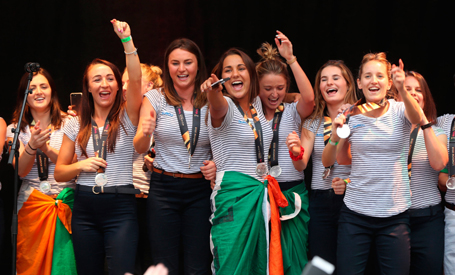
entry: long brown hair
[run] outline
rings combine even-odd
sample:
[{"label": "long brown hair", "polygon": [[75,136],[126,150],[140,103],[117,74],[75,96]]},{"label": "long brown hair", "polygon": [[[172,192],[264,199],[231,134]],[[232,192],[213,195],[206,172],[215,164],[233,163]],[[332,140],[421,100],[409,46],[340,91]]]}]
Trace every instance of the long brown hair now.
[{"label": "long brown hair", "polygon": [[207,102],[207,98],[206,93],[202,93],[200,88],[203,83],[207,77],[207,71],[204,58],[201,51],[195,42],[189,39],[185,38],[180,38],[175,40],[170,44],[166,50],[165,54],[164,63],[163,84],[164,88],[162,90],[164,94],[166,101],[169,105],[176,106],[182,104],[182,100],[176,91],[174,85],[173,81],[169,73],[169,56],[173,51],[177,49],[181,49],[189,52],[195,55],[197,59],[198,67],[198,71],[194,83],[194,93],[196,97],[193,102],[193,105],[197,108],[202,108]]},{"label": "long brown hair", "polygon": [[[249,98],[249,102],[252,103],[259,94],[259,82],[255,66],[255,64],[251,58],[245,53],[241,50],[237,48],[232,48],[223,53],[219,61],[215,66],[212,72],[213,72],[220,80],[222,76],[223,66],[224,61],[228,56],[233,55],[239,55],[242,59],[246,67],[249,74],[250,80],[250,93],[248,94]],[[237,100],[228,94],[223,86],[223,94],[228,97],[230,97],[237,104]]]},{"label": "long brown hair", "polygon": [[80,130],[77,137],[78,142],[83,155],[87,156],[86,149],[91,133],[91,120],[95,110],[94,102],[92,94],[88,91],[89,83],[88,74],[93,66],[99,64],[107,66],[112,69],[119,88],[113,105],[108,115],[110,126],[108,133],[108,152],[114,152],[117,136],[119,132],[119,126],[121,125],[126,134],[123,124],[121,120],[124,112],[124,102],[121,90],[121,75],[119,70],[115,65],[108,61],[96,58],[86,68],[84,73],[83,80],[82,99],[80,116]]},{"label": "long brown hair", "polygon": [[[60,129],[62,123],[65,116],[61,109],[59,102],[56,88],[55,83],[48,71],[43,68],[40,68],[39,71],[33,73],[33,77],[39,74],[44,76],[48,80],[51,91],[50,108],[51,124],[54,129]],[[16,124],[18,123],[23,101],[25,96],[25,89],[27,88],[28,78],[29,73],[25,73],[20,80],[17,95],[16,105],[11,123]],[[31,113],[30,106],[26,103],[22,119],[20,131],[24,132],[26,126],[31,124],[34,120]]]},{"label": "long brown hair", "polygon": [[429,122],[434,123],[436,122],[437,118],[437,112],[435,103],[428,85],[425,79],[420,73],[413,71],[405,71],[406,77],[414,77],[418,82],[420,86],[422,95],[423,95],[424,105],[423,111]]},{"label": "long brown hair", "polygon": [[[315,107],[313,112],[305,121],[305,123],[313,123],[314,120],[322,118],[327,105],[322,95],[320,88],[321,75],[323,70],[327,67],[331,66],[338,67],[341,71],[341,73],[346,82],[348,86],[346,94],[344,98],[344,103],[354,104],[357,100],[356,86],[354,78],[350,70],[344,63],[342,60],[329,60],[319,69],[316,75],[314,87],[314,91]],[[323,120],[321,119],[318,128]]]}]

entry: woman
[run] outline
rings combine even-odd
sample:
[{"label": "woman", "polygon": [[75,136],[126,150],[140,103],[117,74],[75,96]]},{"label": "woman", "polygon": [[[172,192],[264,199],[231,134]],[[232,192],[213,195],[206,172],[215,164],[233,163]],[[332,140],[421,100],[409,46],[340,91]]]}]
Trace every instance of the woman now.
[{"label": "woman", "polygon": [[[212,194],[212,208],[214,212],[211,219],[212,225],[211,237],[212,245],[212,252],[214,256],[213,269],[216,274],[265,274],[268,268],[267,261],[268,236],[267,197],[263,182],[267,172],[267,166],[264,155],[267,151],[272,140],[272,130],[265,119],[259,94],[259,84],[254,64],[250,57],[240,50],[233,48],[224,53],[221,57],[210,78],[204,82],[201,89],[207,92],[210,114],[208,118],[209,133],[215,163],[217,168],[216,185]],[[222,85],[211,85],[221,78],[228,79],[224,85],[226,93],[221,93]],[[284,207],[285,199],[280,191],[275,193],[282,195],[276,197],[277,203]],[[278,245],[280,240],[279,231],[275,231],[278,235],[272,233],[272,237]],[[276,259],[280,262],[281,254],[278,250]],[[283,269],[282,265],[278,262],[276,267]],[[275,186],[275,190],[279,190],[279,186]]]},{"label": "woman", "polygon": [[[135,188],[140,190],[141,194],[136,194],[137,212],[138,217],[139,233],[137,256],[136,257],[135,273],[143,274],[152,263],[146,223],[146,200],[148,196],[151,173],[151,169],[146,168],[151,165],[152,165],[153,159],[151,155],[152,150],[153,138],[152,138],[149,150],[141,155],[134,150],[133,161],[133,184]],[[142,80],[141,83],[141,92],[143,96],[147,91],[160,88],[163,82],[161,78],[162,70],[157,66],[141,63]],[[126,67],[122,77],[122,84],[124,100],[126,100],[126,94],[129,81],[128,71]]]},{"label": "woman", "polygon": [[[135,191],[132,180],[132,158],[134,150],[132,144],[139,118],[139,111],[141,103],[141,74],[139,58],[131,36],[131,31],[128,23],[115,20],[111,21],[115,32],[122,41],[126,57],[129,79],[126,95],[127,100],[124,104],[121,88],[121,76],[117,67],[108,61],[96,59],[84,71],[82,109],[80,116],[72,118],[64,128],[65,134],[55,173],[56,178],[63,180],[78,176],[75,198],[72,224],[77,268],[79,274],[102,274],[104,269],[104,257],[106,256],[109,274],[122,274],[133,271],[137,244],[138,229],[136,213]],[[73,154],[76,153],[78,161],[73,163]]]},{"label": "woman", "polygon": [[[29,88],[32,92],[27,97],[18,140],[20,145],[19,152],[18,175],[23,179],[18,198],[18,222],[17,251],[17,262],[16,266],[18,275],[31,273],[48,274],[52,271],[58,273],[75,274],[75,263],[71,239],[71,228],[64,217],[71,217],[71,209],[73,201],[75,181],[73,177],[62,180],[54,178],[55,165],[61,147],[63,136],[62,128],[67,117],[61,110],[54,81],[50,75],[45,69],[41,68],[38,72],[34,72]],[[12,141],[14,135],[11,130],[17,126],[27,86],[29,73],[25,73],[21,79],[18,90],[17,102],[12,121],[8,127],[7,134],[8,139]],[[56,221],[57,213],[55,205],[66,215],[58,215],[60,219]],[[28,238],[32,233],[36,238]]]},{"label": "woman", "polygon": [[[308,195],[303,178],[303,167],[298,165],[303,162],[298,157],[301,152],[300,136],[296,133],[300,131],[301,118],[305,118],[313,111],[314,99],[311,84],[293,54],[291,41],[282,33],[277,31],[278,35],[275,41],[281,56],[286,59],[293,72],[302,97],[298,103],[285,104],[281,102],[290,88],[290,78],[287,68],[287,64],[281,61],[276,50],[269,43],[264,43],[258,51],[262,58],[256,66],[259,82],[259,95],[261,99],[263,112],[265,117],[274,131],[276,136],[272,141],[269,153],[269,164],[271,168],[270,174],[279,182],[280,188],[289,203],[288,207],[281,209],[281,241],[283,253],[284,269],[284,274],[300,274],[308,261],[307,255],[308,241],[308,223],[309,219],[308,208]],[[289,152],[293,152],[294,160],[289,157]]]},{"label": "woman", "polygon": [[[134,141],[135,150],[140,154],[149,150],[152,133],[155,140],[156,157],[154,161],[147,206],[149,238],[151,242],[153,264],[162,263],[169,269],[169,274],[177,274],[183,270],[185,274],[208,274],[210,263],[210,251],[208,239],[210,232],[210,180],[215,176],[201,173],[207,169],[205,165],[211,158],[211,150],[207,128],[203,120],[207,110],[206,95],[201,93],[200,86],[206,74],[205,64],[201,51],[193,41],[184,38],[175,40],[167,47],[164,60],[163,88],[159,90],[152,90],[146,93],[142,103],[140,122]],[[183,249],[183,268],[179,264],[179,250]]]},{"label": "woman", "polygon": [[349,176],[350,165],[340,165],[335,162],[332,166],[324,167],[321,160],[323,150],[329,141],[333,121],[344,104],[354,104],[357,98],[354,79],[351,72],[344,62],[339,60],[330,60],[323,65],[317,73],[314,87],[315,99],[315,108],[312,114],[305,121],[302,128],[302,145],[304,149],[303,161],[303,168],[306,168],[309,158],[312,157],[313,167],[313,175],[311,185],[309,211],[310,215],[309,230],[309,239],[310,257],[317,255],[335,265],[336,261],[337,235],[339,213],[341,208],[343,196],[332,189],[332,185],[341,182]]},{"label": "woman", "polygon": [[[362,114],[351,116],[349,120],[343,114],[334,120],[334,128],[340,128],[349,121],[343,129],[332,132],[331,145],[326,146],[323,153],[322,161],[325,166],[333,164],[336,159],[341,164],[352,164],[350,178],[340,215],[338,231],[337,266],[339,274],[358,274],[364,271],[371,243],[375,243],[380,269],[383,274],[408,274],[410,261],[409,244],[409,215],[407,211],[411,204],[409,181],[407,171],[408,139],[412,124],[421,123],[421,110],[418,104],[406,90],[404,86],[405,75],[403,70],[404,64],[400,59],[400,66],[391,67],[384,53],[372,54],[364,55],[359,71],[358,86],[363,92],[365,104],[348,110],[355,115],[357,110]],[[387,92],[392,86],[393,82],[403,102],[385,99]],[[348,143],[344,137],[340,143],[340,135],[347,137]]]}]

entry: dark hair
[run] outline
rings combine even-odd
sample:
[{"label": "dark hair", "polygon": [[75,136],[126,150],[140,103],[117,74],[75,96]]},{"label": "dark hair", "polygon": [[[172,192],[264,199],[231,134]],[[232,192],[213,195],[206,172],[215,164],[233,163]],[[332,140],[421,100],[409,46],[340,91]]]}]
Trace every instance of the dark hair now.
[{"label": "dark hair", "polygon": [[[219,61],[215,66],[212,72],[221,80],[224,60],[231,55],[239,55],[244,62],[250,77],[250,93],[248,94],[249,98],[249,102],[252,103],[255,98],[259,95],[259,84],[258,77],[256,71],[255,64],[251,58],[245,53],[241,50],[236,48],[232,48],[223,53]],[[223,87],[223,94],[231,98],[237,104],[237,100],[228,94]]]},{"label": "dark hair", "polygon": [[263,43],[259,49],[257,50],[258,54],[262,57],[261,61],[257,63],[256,67],[256,71],[258,76],[259,82],[266,74],[282,75],[286,80],[286,92],[288,92],[290,87],[291,79],[289,73],[287,69],[287,64],[282,61],[279,56],[277,49],[272,47],[272,45],[268,43]]},{"label": "dark hair", "polygon": [[110,126],[108,133],[108,152],[114,152],[117,136],[119,132],[119,126],[121,125],[126,134],[122,121],[121,123],[121,115],[123,115],[124,101],[121,90],[121,75],[119,70],[115,65],[108,61],[96,58],[86,67],[83,78],[82,100],[81,105],[81,111],[79,115],[80,119],[80,129],[77,138],[79,144],[83,155],[87,157],[86,149],[91,133],[91,119],[94,114],[95,108],[94,102],[92,94],[88,91],[89,83],[88,74],[92,67],[98,64],[108,66],[113,72],[119,89],[117,92],[114,103],[108,115]]},{"label": "dark hair", "polygon": [[207,71],[204,59],[202,53],[196,43],[189,39],[185,38],[180,38],[175,40],[168,46],[166,50],[164,59],[163,72],[163,84],[164,88],[162,90],[168,104],[174,106],[182,104],[182,100],[176,91],[174,85],[173,81],[169,73],[169,56],[173,51],[177,49],[181,49],[189,52],[195,55],[197,59],[198,67],[198,71],[194,83],[194,92],[196,96],[193,105],[197,108],[202,108],[207,102],[207,98],[206,93],[201,92],[200,88],[207,76]]},{"label": "dark hair", "polygon": [[423,76],[419,73],[412,71],[408,71],[405,73],[407,78],[408,77],[414,77],[419,83],[419,87],[420,85],[422,96],[423,94],[424,106],[423,111],[429,122],[434,123],[436,123],[437,117],[437,112],[435,103],[432,96],[431,92],[427,83]]},{"label": "dark hair", "polygon": [[[51,125],[56,129],[60,129],[65,115],[62,115],[61,108],[58,100],[58,96],[54,80],[51,76],[48,71],[43,68],[40,68],[39,71],[33,73],[33,77],[39,74],[44,76],[47,80],[51,89],[50,110],[51,121]],[[20,80],[18,89],[17,94],[16,106],[12,117],[13,117],[11,122],[14,124],[18,123],[23,101],[25,94],[25,89],[27,88],[28,78],[29,73],[25,73]],[[28,103],[27,103],[24,110],[24,114],[22,118],[21,127],[20,131],[25,131],[25,127],[31,124],[34,119],[33,118]]]}]

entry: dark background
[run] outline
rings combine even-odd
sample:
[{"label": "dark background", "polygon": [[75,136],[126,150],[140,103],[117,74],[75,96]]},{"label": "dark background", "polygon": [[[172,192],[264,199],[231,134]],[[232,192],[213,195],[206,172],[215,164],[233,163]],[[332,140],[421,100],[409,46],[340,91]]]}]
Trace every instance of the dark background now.
[{"label": "dark background", "polygon": [[[312,82],[319,67],[329,59],[343,59],[356,76],[363,54],[370,52],[385,51],[390,61],[396,64],[401,57],[406,69],[418,71],[426,78],[437,104],[438,114],[453,113],[455,60],[454,51],[454,33],[455,21],[453,15],[454,1],[342,1],[330,0],[296,1],[285,0],[273,1],[205,1],[201,0],[123,1],[92,0],[68,1],[2,1],[0,14],[1,42],[0,58],[2,62],[0,115],[9,123],[16,101],[17,87],[26,62],[38,62],[51,73],[56,83],[61,104],[65,109],[69,104],[69,93],[81,90],[83,72],[87,64],[96,57],[112,61],[122,70],[126,64],[122,46],[109,21],[114,18],[129,22],[141,61],[162,66],[164,52],[168,44],[176,38],[185,37],[192,39],[199,45],[205,57],[208,70],[212,69],[222,53],[230,47],[241,47],[257,62],[259,56],[254,52],[265,41],[272,43],[276,29],[284,32],[294,45],[294,54]],[[11,196],[10,169],[2,168],[3,189],[0,193],[4,199],[6,214],[10,213]],[[5,274],[10,261],[7,252],[0,256],[0,273]],[[9,248],[9,229],[3,245]],[[9,214],[4,227],[9,228]]]}]

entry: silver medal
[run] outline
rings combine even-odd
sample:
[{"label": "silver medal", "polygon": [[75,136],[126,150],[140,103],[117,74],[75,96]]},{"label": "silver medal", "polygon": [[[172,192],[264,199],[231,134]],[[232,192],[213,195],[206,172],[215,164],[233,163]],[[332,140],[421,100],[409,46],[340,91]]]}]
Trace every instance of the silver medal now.
[{"label": "silver medal", "polygon": [[267,175],[268,173],[268,167],[266,163],[264,162],[260,163],[258,163],[256,167],[256,174],[261,177],[263,177]]},{"label": "silver medal", "polygon": [[455,189],[455,177],[451,177],[447,180],[446,185],[447,188],[452,190]]},{"label": "silver medal", "polygon": [[328,178],[330,174],[331,170],[331,167],[326,167],[322,175],[322,179],[324,180]]},{"label": "silver medal", "polygon": [[337,128],[337,133],[338,137],[345,139],[346,138],[350,135],[350,129],[348,125],[346,124],[345,124],[341,127]]},{"label": "silver medal", "polygon": [[39,186],[40,190],[42,193],[46,193],[50,192],[51,188],[51,186],[49,182],[47,181],[41,181]]},{"label": "silver medal", "polygon": [[98,186],[102,186],[106,185],[108,180],[106,174],[104,173],[97,173],[96,177],[95,178],[95,184]]},{"label": "silver medal", "polygon": [[270,174],[271,176],[276,178],[276,177],[280,176],[280,175],[282,171],[281,167],[278,165],[271,167],[270,172]]}]

